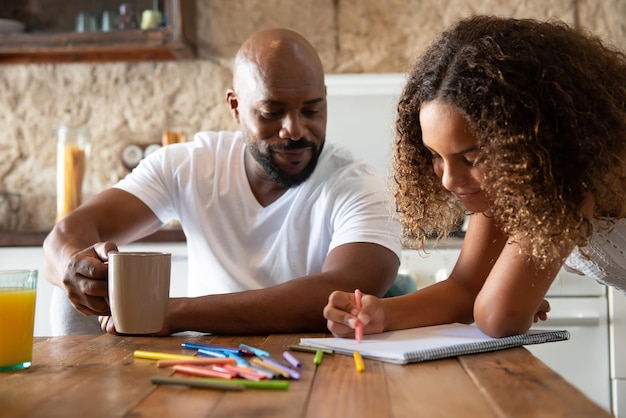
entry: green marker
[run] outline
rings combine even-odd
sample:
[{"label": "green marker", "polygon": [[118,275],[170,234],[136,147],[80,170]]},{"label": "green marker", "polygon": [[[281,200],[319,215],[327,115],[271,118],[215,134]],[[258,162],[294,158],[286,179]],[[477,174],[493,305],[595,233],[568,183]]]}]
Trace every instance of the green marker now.
[{"label": "green marker", "polygon": [[[257,381],[245,379],[237,378],[232,379],[228,379],[228,382],[232,382],[232,384],[236,384],[241,385],[248,389],[258,389],[281,390],[289,390],[289,381],[285,380],[263,380]],[[212,383],[216,383],[223,382],[225,379],[215,378],[196,378],[199,380]]]},{"label": "green marker", "polygon": [[317,365],[321,364],[324,353],[322,349],[318,349],[315,354],[314,359],[313,361],[315,365]]},{"label": "green marker", "polygon": [[[316,353],[318,349],[311,347],[295,344],[287,346],[290,350],[303,352]],[[324,354],[333,355],[334,355],[334,350],[330,349],[320,349],[322,350]]]},{"label": "green marker", "polygon": [[283,380],[267,380],[255,381],[244,379],[228,379],[228,380],[217,378],[176,378],[160,376],[153,376],[151,380],[156,384],[176,384],[202,388],[210,388],[226,390],[240,390],[245,388],[252,389],[289,390],[289,381]]},{"label": "green marker", "polygon": [[152,376],[150,381],[154,384],[161,384],[180,385],[199,388],[223,390],[244,390],[245,386],[238,383],[231,383],[231,380],[217,379],[215,381],[207,382],[202,379],[178,378],[163,376]]}]

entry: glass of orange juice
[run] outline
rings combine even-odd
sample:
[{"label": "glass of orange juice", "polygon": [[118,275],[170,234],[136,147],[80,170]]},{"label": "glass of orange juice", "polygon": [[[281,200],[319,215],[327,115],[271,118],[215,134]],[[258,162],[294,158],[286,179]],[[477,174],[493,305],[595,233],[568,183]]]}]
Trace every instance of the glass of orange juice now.
[{"label": "glass of orange juice", "polygon": [[17,370],[28,368],[32,362],[32,357],[36,293],[38,270],[0,270],[0,371]]}]

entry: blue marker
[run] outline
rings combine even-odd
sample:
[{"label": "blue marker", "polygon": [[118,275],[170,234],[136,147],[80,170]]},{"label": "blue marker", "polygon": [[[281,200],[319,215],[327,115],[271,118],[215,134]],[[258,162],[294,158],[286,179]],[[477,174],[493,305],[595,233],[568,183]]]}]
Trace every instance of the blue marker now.
[{"label": "blue marker", "polygon": [[181,346],[188,349],[198,350],[201,349],[210,350],[220,352],[225,352],[223,353],[229,352],[238,355],[255,355],[251,351],[233,347],[227,347],[215,345],[211,345],[189,342],[185,342],[181,344]]},{"label": "blue marker", "polygon": [[228,352],[224,352],[224,355],[225,353],[227,357],[232,358],[236,360],[238,366],[249,367],[250,367],[250,363],[246,360],[238,355],[234,353]]},{"label": "blue marker", "polygon": [[226,353],[224,352],[202,348],[198,348],[198,353],[205,356],[216,358],[226,358],[228,357]]},{"label": "blue marker", "polygon": [[242,343],[238,346],[241,348],[247,349],[253,352],[256,356],[261,357],[270,357],[269,353],[263,350]]}]

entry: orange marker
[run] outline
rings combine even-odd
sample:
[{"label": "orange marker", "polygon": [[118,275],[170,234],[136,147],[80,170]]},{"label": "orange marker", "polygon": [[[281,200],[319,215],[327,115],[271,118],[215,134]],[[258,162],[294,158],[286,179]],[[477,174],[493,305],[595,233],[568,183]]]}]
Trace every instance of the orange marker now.
[{"label": "orange marker", "polygon": [[182,360],[161,360],[157,361],[157,367],[161,368],[166,367],[183,364],[183,365],[187,364],[196,365],[196,366],[203,365],[226,364],[236,364],[236,360],[233,358],[194,358],[196,359]]},{"label": "orange marker", "polygon": [[230,373],[218,371],[210,368],[178,364],[180,365],[174,365],[173,368],[176,372],[178,372],[194,376],[207,377],[219,378],[226,379],[230,379],[234,376]]}]

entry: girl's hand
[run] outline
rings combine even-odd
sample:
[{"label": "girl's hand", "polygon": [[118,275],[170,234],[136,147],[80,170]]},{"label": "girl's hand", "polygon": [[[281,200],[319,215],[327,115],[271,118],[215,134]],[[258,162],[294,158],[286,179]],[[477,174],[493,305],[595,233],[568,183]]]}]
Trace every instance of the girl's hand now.
[{"label": "girl's hand", "polygon": [[544,299],[540,304],[536,311],[534,315],[533,322],[536,323],[540,320],[543,321],[547,320],[547,314],[551,309],[550,305],[548,301]]},{"label": "girl's hand", "polygon": [[327,320],[327,325],[332,334],[337,337],[354,337],[355,333],[355,329],[359,320],[363,325],[363,333],[368,334],[381,333],[384,329],[384,313],[380,299],[371,295],[363,295],[361,300],[362,306],[360,312],[357,307],[354,293],[339,291],[334,291],[329,297],[328,303],[324,309],[324,316]]}]

